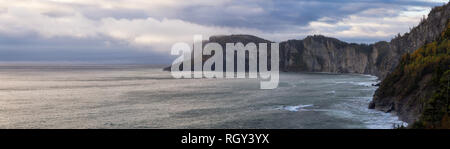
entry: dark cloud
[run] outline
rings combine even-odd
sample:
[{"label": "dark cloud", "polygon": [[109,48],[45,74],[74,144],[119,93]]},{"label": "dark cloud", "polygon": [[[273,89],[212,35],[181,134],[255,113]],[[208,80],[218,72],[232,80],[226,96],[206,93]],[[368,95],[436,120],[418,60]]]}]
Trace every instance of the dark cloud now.
[{"label": "dark cloud", "polygon": [[[404,1],[382,0],[319,0],[315,1],[297,0],[262,1],[261,1],[247,0],[243,0],[239,1],[234,1],[225,5],[213,7],[207,6],[194,6],[185,8],[175,15],[170,17],[184,20],[196,23],[209,25],[220,26],[236,27],[255,28],[267,31],[275,31],[280,29],[284,29],[288,26],[296,25],[301,26],[307,25],[310,21],[316,21],[323,17],[327,17],[329,22],[335,22],[352,14],[358,13],[365,10],[379,8],[391,9],[399,11],[407,9],[406,6],[433,6],[442,5],[442,3],[417,1]],[[381,16],[390,17],[398,15],[398,13],[394,13],[378,12],[380,13],[365,14],[369,16]],[[226,9],[234,6],[238,6],[242,8],[241,10],[235,9]],[[258,8],[262,8],[262,12],[251,12]]]}]

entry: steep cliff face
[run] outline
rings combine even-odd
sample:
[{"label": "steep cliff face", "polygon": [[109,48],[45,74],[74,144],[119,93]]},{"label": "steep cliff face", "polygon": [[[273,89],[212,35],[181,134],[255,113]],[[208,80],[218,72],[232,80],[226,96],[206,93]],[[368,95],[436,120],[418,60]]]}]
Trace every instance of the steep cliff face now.
[{"label": "steep cliff face", "polygon": [[[207,45],[206,44],[211,42],[218,43],[223,47],[223,57],[224,55],[223,62],[223,70],[226,70],[226,58],[227,60],[226,51],[226,43],[238,43],[238,42],[242,43],[246,45],[251,42],[256,44],[257,48],[259,43],[267,43],[267,50],[270,51],[270,45],[271,41],[254,36],[250,35],[234,35],[226,36],[222,35],[220,36],[211,36],[208,40],[203,42],[203,46]],[[246,53],[245,63],[248,64],[249,60],[248,53]],[[235,57],[230,59],[234,59],[235,66],[234,67],[236,68],[237,61],[236,56]],[[203,56],[203,60],[206,61],[210,56],[206,55],[208,56]],[[244,70],[248,71],[249,67],[250,66],[246,65]],[[213,65],[212,70],[214,70],[215,69],[215,65]],[[270,68],[270,63],[268,63],[268,67]],[[270,52],[268,52],[268,56],[270,56]],[[259,52],[259,47],[257,51]],[[233,71],[237,71],[236,69]]]},{"label": "steep cliff face", "polygon": [[450,24],[440,38],[423,46],[411,54],[409,53],[404,54],[399,64],[392,73],[389,73],[375,93],[373,101],[370,103],[369,108],[373,108],[387,112],[395,112],[403,120],[409,123],[414,128],[450,128],[450,104],[448,92],[449,91],[450,67]]},{"label": "steep cliff face", "polygon": [[[389,49],[384,57],[388,60],[381,60],[382,65],[375,65],[379,67],[382,66],[386,67],[378,70],[384,70],[391,73],[381,73],[381,77],[387,75],[375,93],[373,101],[370,103],[369,108],[377,109],[383,111],[396,113],[400,119],[409,123],[411,127],[418,128],[449,128],[450,123],[448,117],[448,93],[445,94],[447,97],[443,97],[445,91],[448,92],[448,85],[445,80],[448,80],[450,46],[448,40],[449,28],[448,24],[450,16],[450,5],[448,4],[443,6],[434,8],[429,14],[427,19],[422,21],[419,25],[411,30],[411,32],[399,37],[393,39],[389,44]],[[403,55],[402,59],[399,55]],[[445,86],[447,89],[443,90]]]},{"label": "steep cliff face", "polygon": [[[258,43],[267,43],[268,47],[267,48],[268,52],[268,56],[270,56],[270,45],[271,41],[264,39],[251,35],[215,35],[217,36],[212,36],[207,40],[202,41],[202,44],[204,48],[206,44],[211,43],[217,43],[221,45],[223,49],[223,70],[226,70],[226,43],[237,43],[239,42],[244,44],[245,45],[251,42],[256,44],[259,50],[259,46]],[[203,62],[204,62],[213,55],[215,54],[212,51],[212,55],[203,55],[202,58]],[[171,70],[171,66],[166,67],[162,70],[166,71],[170,71]],[[194,61],[192,59],[191,64],[191,70],[193,70]],[[248,60],[248,55],[246,52],[246,57],[245,62],[248,63],[249,59]],[[213,65],[211,69],[215,71],[215,65]],[[184,64],[181,64],[179,69],[182,70],[182,65]],[[236,55],[234,58],[234,62],[236,63]],[[245,69],[248,70],[248,65],[246,65]],[[269,69],[270,67],[270,62],[268,65]]]},{"label": "steep cliff face", "polygon": [[372,65],[370,58],[372,51],[371,46],[362,44],[349,44],[336,39],[317,35],[313,36],[309,36],[303,40],[291,40],[280,43],[280,56],[281,61],[280,63],[282,70],[289,71],[299,71],[322,72],[354,73],[370,73],[369,69]]},{"label": "steep cliff face", "polygon": [[325,72],[348,73],[359,73],[375,75],[382,79],[398,65],[401,55],[409,52],[410,53],[421,46],[436,39],[446,27],[446,23],[450,16],[450,5],[448,4],[443,6],[434,8],[428,15],[427,19],[422,20],[420,24],[409,32],[401,36],[398,36],[389,42],[378,42],[370,45],[358,44],[351,44],[332,38],[321,36],[310,36],[302,40],[291,40],[280,43],[280,55],[281,59],[280,66],[286,71],[302,71]]}]

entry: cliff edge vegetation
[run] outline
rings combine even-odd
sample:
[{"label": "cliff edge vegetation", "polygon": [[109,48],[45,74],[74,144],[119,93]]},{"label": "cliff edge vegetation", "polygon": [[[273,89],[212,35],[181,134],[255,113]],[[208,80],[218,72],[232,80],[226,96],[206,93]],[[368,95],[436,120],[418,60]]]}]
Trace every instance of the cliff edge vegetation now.
[{"label": "cliff edge vegetation", "polygon": [[412,53],[407,53],[403,55],[398,66],[381,82],[380,86],[375,93],[374,98],[369,107],[387,112],[393,112],[398,114],[400,119],[409,123],[411,128],[450,128],[450,104],[449,100],[450,72],[450,24],[448,24],[446,29],[437,40],[424,45]]}]

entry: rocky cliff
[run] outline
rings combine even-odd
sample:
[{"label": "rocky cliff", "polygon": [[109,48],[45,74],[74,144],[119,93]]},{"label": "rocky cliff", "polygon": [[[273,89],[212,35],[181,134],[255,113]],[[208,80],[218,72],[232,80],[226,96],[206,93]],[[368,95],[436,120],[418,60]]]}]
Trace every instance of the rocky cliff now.
[{"label": "rocky cliff", "polygon": [[381,41],[370,45],[349,43],[343,42],[336,39],[322,36],[309,36],[302,40],[291,40],[280,43],[281,68],[286,71],[302,71],[325,72],[348,73],[359,73],[375,75],[382,79],[398,65],[401,55],[413,51],[423,45],[436,39],[445,28],[447,21],[450,17],[450,5],[448,4],[443,6],[434,8],[428,15],[427,19],[422,20],[420,24],[412,29],[409,33],[394,38],[389,42]]},{"label": "rocky cliff", "polygon": [[400,63],[393,72],[388,74],[386,78],[382,81],[380,86],[375,93],[373,100],[368,107],[373,108],[387,112],[394,112],[403,120],[409,123],[411,128],[450,128],[450,104],[448,92],[450,87],[449,85],[450,73],[450,23],[445,32],[442,32],[441,37],[435,41],[426,44],[411,54],[407,53],[402,56]]},{"label": "rocky cliff", "polygon": [[358,44],[350,44],[336,39],[318,35],[309,36],[302,40],[291,40],[280,43],[280,64],[283,71],[297,71],[320,72],[356,73],[370,73],[373,65],[372,58],[373,49],[372,45]]},{"label": "rocky cliff", "polygon": [[[259,46],[258,43],[267,43],[268,45],[268,51],[270,51],[270,45],[271,41],[264,39],[251,35],[217,35],[215,36],[211,36],[209,39],[202,42],[203,48],[207,44],[212,42],[217,43],[218,43],[222,46],[223,50],[223,57],[224,55],[223,62],[223,70],[226,70],[226,52],[225,47],[226,49],[226,43],[237,43],[239,42],[244,44],[245,45],[251,42],[257,44],[257,48]],[[204,62],[209,58],[212,56],[210,55],[203,55],[202,58],[203,62]],[[171,69],[171,66],[167,67],[162,70],[168,71],[172,70]],[[246,53],[246,57],[245,62],[248,63],[248,53]],[[193,67],[194,63],[192,59],[191,68],[193,71]],[[216,69],[215,68],[215,65],[213,65],[212,70]],[[248,66],[246,64],[246,70],[248,70]],[[182,65],[181,63],[180,70],[182,70]],[[270,52],[268,52],[268,56],[270,56]],[[214,55],[214,52],[212,52],[212,55]],[[235,58],[235,64],[236,62],[236,56]],[[269,65],[269,69],[270,67],[270,62]]]}]

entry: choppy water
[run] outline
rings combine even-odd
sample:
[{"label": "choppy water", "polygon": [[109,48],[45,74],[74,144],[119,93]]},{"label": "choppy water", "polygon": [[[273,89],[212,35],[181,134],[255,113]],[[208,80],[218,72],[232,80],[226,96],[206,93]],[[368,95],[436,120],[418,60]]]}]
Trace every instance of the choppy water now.
[{"label": "choppy water", "polygon": [[279,88],[272,90],[259,90],[259,80],[241,79],[172,79],[169,72],[164,72],[159,68],[151,68],[144,66],[49,66],[15,66],[1,65],[0,70],[0,128],[392,128],[394,124],[402,123],[396,117],[389,114],[373,110],[366,109],[376,88],[370,85],[376,81],[374,76],[345,74],[307,73],[281,73]]}]

